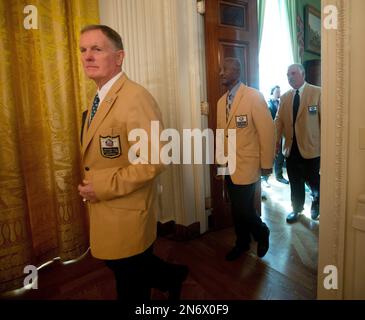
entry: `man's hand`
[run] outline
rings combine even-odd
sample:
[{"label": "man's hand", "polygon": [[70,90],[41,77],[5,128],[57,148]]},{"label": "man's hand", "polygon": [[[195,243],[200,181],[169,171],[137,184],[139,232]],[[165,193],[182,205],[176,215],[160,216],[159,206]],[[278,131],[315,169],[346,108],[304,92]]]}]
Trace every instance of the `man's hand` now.
[{"label": "man's hand", "polygon": [[262,167],[261,172],[261,176],[268,176],[272,174],[272,170],[271,168],[269,169],[263,169]]},{"label": "man's hand", "polygon": [[78,188],[80,196],[83,197],[84,201],[97,202],[98,200],[94,191],[92,183],[87,180],[83,180],[83,184],[78,185]]}]

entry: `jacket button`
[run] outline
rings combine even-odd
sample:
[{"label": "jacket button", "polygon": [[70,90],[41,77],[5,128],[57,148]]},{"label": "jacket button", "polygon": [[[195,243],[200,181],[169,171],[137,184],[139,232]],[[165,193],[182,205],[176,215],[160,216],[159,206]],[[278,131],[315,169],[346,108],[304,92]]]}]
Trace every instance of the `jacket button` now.
[{"label": "jacket button", "polygon": [[85,167],[85,171],[89,171],[91,169],[89,167]]}]

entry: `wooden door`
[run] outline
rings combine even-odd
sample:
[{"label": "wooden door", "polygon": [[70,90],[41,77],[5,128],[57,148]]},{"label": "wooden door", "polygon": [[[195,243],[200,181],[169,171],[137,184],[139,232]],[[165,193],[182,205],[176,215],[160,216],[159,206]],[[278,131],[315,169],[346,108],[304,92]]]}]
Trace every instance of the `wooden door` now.
[{"label": "wooden door", "polygon": [[[209,128],[216,129],[216,103],[226,90],[221,84],[219,76],[220,67],[225,57],[235,57],[241,60],[243,69],[241,80],[247,85],[258,89],[258,34],[257,11],[257,0],[206,0],[205,25],[205,35],[206,57],[207,80],[208,102],[210,107],[209,118]],[[228,227],[232,224],[229,201],[224,183],[216,178],[216,166],[211,166],[211,170],[210,174],[211,178],[212,212],[211,227],[216,228]],[[256,208],[259,214],[261,214],[261,184],[258,182],[256,196]]]}]

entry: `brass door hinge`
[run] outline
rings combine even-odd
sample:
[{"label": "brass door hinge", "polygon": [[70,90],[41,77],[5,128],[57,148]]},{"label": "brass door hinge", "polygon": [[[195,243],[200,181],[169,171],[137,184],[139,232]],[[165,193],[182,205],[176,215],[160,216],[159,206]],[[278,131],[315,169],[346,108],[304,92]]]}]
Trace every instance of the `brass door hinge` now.
[{"label": "brass door hinge", "polygon": [[197,0],[197,12],[202,15],[206,14],[205,13],[205,0]]},{"label": "brass door hinge", "polygon": [[201,114],[204,115],[209,115],[209,105],[207,101],[202,101],[200,105],[201,110]]}]

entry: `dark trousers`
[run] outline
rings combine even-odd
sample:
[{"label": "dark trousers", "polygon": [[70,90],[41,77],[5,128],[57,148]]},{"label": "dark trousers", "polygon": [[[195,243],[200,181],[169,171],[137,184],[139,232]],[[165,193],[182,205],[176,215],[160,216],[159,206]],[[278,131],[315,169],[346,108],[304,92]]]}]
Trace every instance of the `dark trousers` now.
[{"label": "dark trousers", "polygon": [[307,183],[311,189],[312,197],[313,204],[319,205],[320,197],[320,177],[319,173],[320,169],[320,157],[311,159],[304,159],[301,155],[298,149],[295,141],[294,140],[290,156],[286,159],[287,171],[290,184],[291,192],[291,200],[294,213],[295,212],[300,212],[304,209],[305,197],[305,183]]},{"label": "dark trousers", "polygon": [[231,204],[231,209],[235,231],[237,239],[236,240],[236,246],[243,248],[248,246],[251,241],[251,233],[256,242],[260,239],[264,228],[267,228],[265,223],[262,222],[261,218],[257,215],[254,204],[255,184],[243,185],[235,185],[232,181],[230,176],[226,176],[226,182]]},{"label": "dark trousers", "polygon": [[150,300],[151,288],[156,288],[162,291],[166,291],[172,276],[171,273],[171,264],[164,261],[155,255],[153,253],[153,248],[152,246],[140,254],[131,257],[115,260],[105,260],[105,264],[113,271],[115,277],[118,300],[129,301],[146,301]]}]

